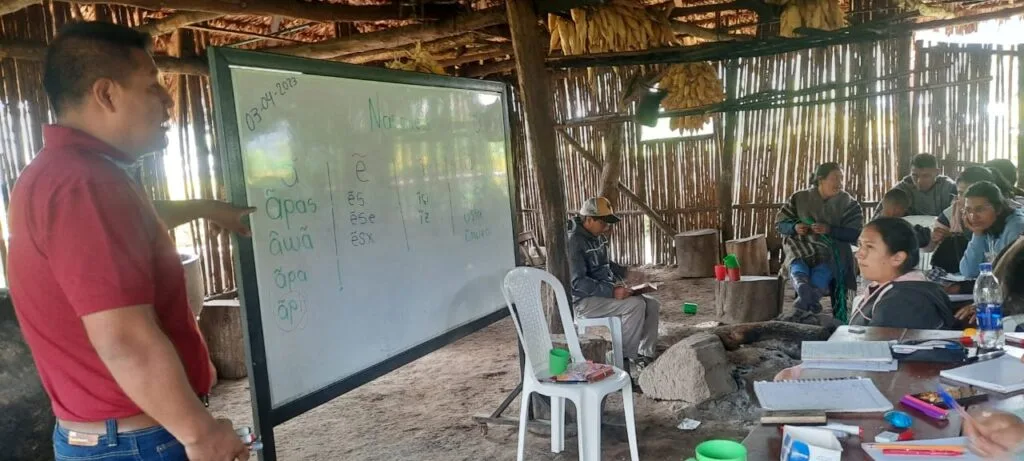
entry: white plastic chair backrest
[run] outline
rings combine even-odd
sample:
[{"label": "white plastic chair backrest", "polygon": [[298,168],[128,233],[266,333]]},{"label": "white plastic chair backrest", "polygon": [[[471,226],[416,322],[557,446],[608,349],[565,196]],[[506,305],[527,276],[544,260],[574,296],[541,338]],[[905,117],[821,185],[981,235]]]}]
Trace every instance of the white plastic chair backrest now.
[{"label": "white plastic chair backrest", "polygon": [[533,376],[546,376],[548,372],[549,353],[552,348],[551,334],[543,306],[542,287],[546,282],[555,293],[566,341],[573,362],[584,362],[564,288],[558,279],[546,271],[530,267],[519,267],[508,272],[504,280],[502,290],[515,325],[526,356],[526,368],[533,371]]},{"label": "white plastic chair backrest", "polygon": [[912,225],[918,225],[930,228],[934,225],[937,218],[935,216],[925,215],[912,215],[903,217],[903,219]]}]

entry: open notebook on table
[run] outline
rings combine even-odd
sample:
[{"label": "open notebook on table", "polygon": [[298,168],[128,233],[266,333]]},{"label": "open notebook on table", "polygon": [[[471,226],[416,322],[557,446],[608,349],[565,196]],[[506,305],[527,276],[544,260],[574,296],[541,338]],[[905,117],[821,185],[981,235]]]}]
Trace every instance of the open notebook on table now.
[{"label": "open notebook on table", "polygon": [[754,383],[754,390],[762,409],[773,411],[820,410],[828,412],[845,412],[854,413],[883,412],[893,409],[893,404],[880,392],[871,379],[860,377],[854,378],[793,380],[768,382],[760,381]]},{"label": "open notebook on table", "polygon": [[889,341],[803,341],[801,351],[802,367],[810,369],[838,369],[872,371],[895,371],[898,367],[898,362],[893,358]]}]

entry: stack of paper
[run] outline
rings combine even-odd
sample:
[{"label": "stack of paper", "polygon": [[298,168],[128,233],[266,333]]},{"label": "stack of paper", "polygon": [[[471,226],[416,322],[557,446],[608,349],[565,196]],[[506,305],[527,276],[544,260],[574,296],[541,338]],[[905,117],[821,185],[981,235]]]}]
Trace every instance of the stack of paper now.
[{"label": "stack of paper", "polygon": [[949,370],[940,371],[941,377],[975,386],[984,389],[1000,393],[1013,393],[1024,389],[1024,363],[1009,354],[998,358],[979,362]]},{"label": "stack of paper", "polygon": [[803,368],[812,369],[836,369],[866,371],[895,371],[899,364],[892,356],[889,341],[852,341],[848,342],[834,341],[803,341],[801,355]]},{"label": "stack of paper", "polygon": [[754,383],[754,390],[761,407],[766,410],[779,411],[814,410],[830,412],[860,413],[867,412],[883,412],[893,409],[892,403],[880,392],[870,378],[850,378],[848,379],[829,379],[782,381],[767,382],[759,381]]}]

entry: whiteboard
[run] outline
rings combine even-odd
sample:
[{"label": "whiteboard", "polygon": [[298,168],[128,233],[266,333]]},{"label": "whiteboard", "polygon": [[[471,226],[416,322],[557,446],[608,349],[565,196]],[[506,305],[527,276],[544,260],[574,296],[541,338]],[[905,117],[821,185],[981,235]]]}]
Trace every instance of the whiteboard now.
[{"label": "whiteboard", "polygon": [[[242,299],[250,316],[257,304],[262,335],[248,331],[250,342],[261,335],[271,402],[275,409],[350,377],[461,326],[505,309],[500,287],[504,274],[515,266],[515,245],[510,194],[506,101],[502,84],[484,90],[390,82],[234,65],[228,69],[231,91],[237,136],[225,136],[227,143],[237,142],[241,169],[228,175],[234,183],[243,179],[245,202],[259,210],[251,216],[251,268],[259,299]],[[373,70],[393,76],[398,71]]]}]

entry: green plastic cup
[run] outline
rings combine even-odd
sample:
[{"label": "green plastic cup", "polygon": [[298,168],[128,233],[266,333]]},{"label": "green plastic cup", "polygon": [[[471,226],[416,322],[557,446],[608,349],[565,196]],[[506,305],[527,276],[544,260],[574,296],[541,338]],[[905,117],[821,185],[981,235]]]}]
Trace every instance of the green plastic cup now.
[{"label": "green plastic cup", "polygon": [[737,442],[728,440],[709,440],[699,444],[696,448],[696,458],[690,458],[686,461],[747,461],[747,450],[743,445]]},{"label": "green plastic cup", "polygon": [[735,254],[728,254],[723,259],[723,263],[725,267],[731,269],[739,267],[739,262]]},{"label": "green plastic cup", "polygon": [[683,311],[685,314],[694,315],[697,313],[698,309],[698,305],[695,303],[684,303],[683,306]]},{"label": "green plastic cup", "polygon": [[567,370],[570,358],[570,352],[566,349],[558,348],[554,348],[550,350],[549,359],[549,371],[552,376],[558,375],[563,373]]}]

